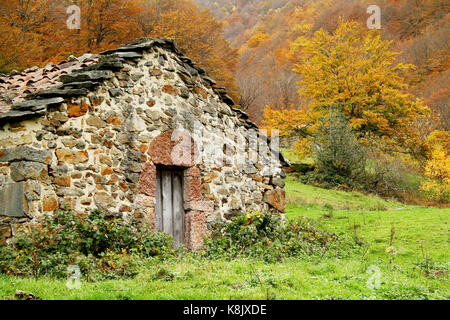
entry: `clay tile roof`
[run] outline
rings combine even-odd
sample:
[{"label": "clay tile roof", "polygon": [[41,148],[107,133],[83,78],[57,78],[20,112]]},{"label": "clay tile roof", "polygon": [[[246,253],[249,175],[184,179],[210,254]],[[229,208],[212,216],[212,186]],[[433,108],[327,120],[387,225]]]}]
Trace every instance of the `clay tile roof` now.
[{"label": "clay tile roof", "polygon": [[56,85],[63,84],[57,80],[61,75],[70,73],[76,70],[82,69],[98,62],[98,56],[86,54],[69,62],[64,61],[57,65],[53,64],[49,64],[43,68],[36,68],[36,67],[25,70],[23,72],[6,75],[0,75],[0,114],[10,111],[11,105],[25,101],[25,97],[39,91],[48,89]]}]

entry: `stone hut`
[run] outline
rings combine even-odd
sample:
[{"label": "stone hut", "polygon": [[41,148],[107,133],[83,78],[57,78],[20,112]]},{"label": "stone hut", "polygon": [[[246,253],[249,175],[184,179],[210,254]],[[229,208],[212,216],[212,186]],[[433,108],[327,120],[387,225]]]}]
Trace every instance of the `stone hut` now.
[{"label": "stone hut", "polygon": [[276,139],[267,139],[245,113],[236,108],[224,88],[217,87],[204,71],[178,50],[173,39],[145,38],[99,55],[87,54],[79,58],[72,57],[58,65],[50,64],[40,70],[36,67],[0,77],[0,245],[13,244],[16,236],[41,219],[45,213],[61,208],[71,209],[82,215],[98,208],[107,215],[122,216],[126,221],[137,220],[141,226],[171,233],[177,243],[183,243],[189,249],[199,248],[210,224],[217,219],[229,219],[239,212],[268,211],[281,215],[285,210],[284,175],[283,166],[286,162],[275,146]]}]

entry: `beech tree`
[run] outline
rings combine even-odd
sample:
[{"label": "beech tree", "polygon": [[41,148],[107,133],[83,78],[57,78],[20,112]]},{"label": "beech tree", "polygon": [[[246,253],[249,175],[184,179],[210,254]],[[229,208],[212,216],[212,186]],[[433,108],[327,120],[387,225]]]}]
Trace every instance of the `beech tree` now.
[{"label": "beech tree", "polygon": [[[345,21],[341,19],[335,32],[331,33],[321,30],[313,33],[310,37],[304,36],[297,39],[294,44],[295,51],[298,55],[298,62],[295,66],[295,70],[301,77],[298,92],[300,96],[308,102],[304,109],[298,110],[284,109],[275,114],[269,105],[266,109],[265,127],[282,128],[285,134],[295,135],[299,130],[306,136],[313,133],[319,117],[326,115],[332,107],[347,116],[354,131],[362,142],[370,144],[373,139],[382,140],[386,151],[413,151],[419,141],[419,136],[412,125],[418,118],[427,114],[429,110],[422,102],[406,92],[408,86],[401,73],[413,66],[395,62],[396,53],[392,51],[390,41],[383,40],[381,34],[375,30],[368,31],[356,22]],[[289,127],[283,122],[289,118]],[[292,119],[297,119],[297,123],[292,123]]]}]

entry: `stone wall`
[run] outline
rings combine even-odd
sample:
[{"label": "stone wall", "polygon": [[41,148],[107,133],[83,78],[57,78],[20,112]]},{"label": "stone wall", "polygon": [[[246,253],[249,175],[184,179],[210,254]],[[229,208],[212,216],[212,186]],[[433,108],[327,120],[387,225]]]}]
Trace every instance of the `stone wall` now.
[{"label": "stone wall", "polygon": [[[177,53],[155,46],[145,50],[139,57],[125,59],[119,70],[113,70],[107,79],[84,95],[77,97],[65,97],[64,102],[50,106],[43,117],[0,124],[0,243],[13,243],[15,236],[40,219],[45,212],[51,212],[60,207],[70,208],[83,215],[97,207],[109,215],[122,215],[126,220],[137,219],[143,226],[154,227],[154,202],[155,174],[157,165],[174,165],[185,168],[186,245],[191,248],[199,247],[207,225],[216,219],[228,219],[240,211],[271,211],[278,215],[284,211],[284,172],[277,156],[270,149],[263,136],[256,136],[255,126],[248,122],[245,115],[231,108],[212,86],[212,82],[181,61]],[[78,77],[68,75],[64,81],[78,83]],[[188,158],[184,144],[184,136],[189,136]],[[181,159],[177,162],[172,156],[178,152]]]}]

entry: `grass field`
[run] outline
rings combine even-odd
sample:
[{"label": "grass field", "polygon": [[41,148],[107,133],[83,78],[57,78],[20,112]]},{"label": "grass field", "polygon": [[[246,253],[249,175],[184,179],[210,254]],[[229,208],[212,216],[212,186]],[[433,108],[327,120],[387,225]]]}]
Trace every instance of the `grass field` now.
[{"label": "grass field", "polygon": [[450,259],[448,246],[450,209],[420,208],[357,193],[349,193],[317,188],[288,179],[286,188],[288,196],[287,218],[292,219],[307,217],[317,220],[325,228],[353,238],[362,245],[362,249],[342,259],[332,258],[290,259],[280,263],[267,264],[261,261],[251,261],[246,259],[213,261],[185,256],[162,262],[154,260],[144,262],[136,279],[95,282],[82,282],[81,289],[69,289],[64,280],[41,278],[37,279],[0,276],[0,299],[12,299],[16,289],[31,292],[44,299],[450,299],[450,289],[448,278]]}]

